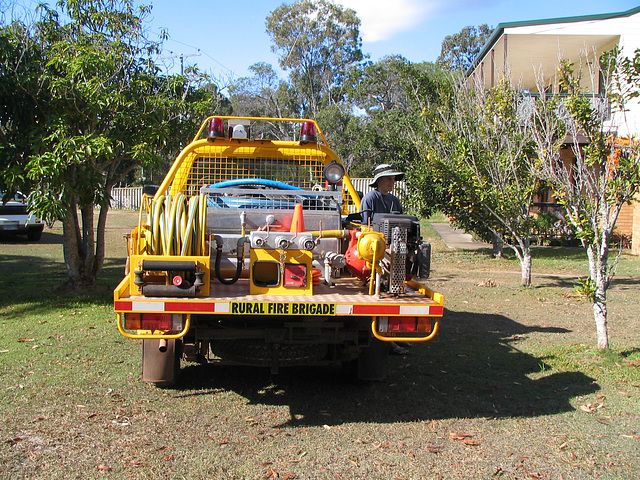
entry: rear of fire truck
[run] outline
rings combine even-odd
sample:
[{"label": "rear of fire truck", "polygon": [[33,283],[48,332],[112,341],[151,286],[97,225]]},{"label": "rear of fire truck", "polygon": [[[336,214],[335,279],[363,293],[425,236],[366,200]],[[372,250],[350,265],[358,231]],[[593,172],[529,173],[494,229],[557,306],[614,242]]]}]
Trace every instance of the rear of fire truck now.
[{"label": "rear of fire truck", "polygon": [[328,146],[317,124],[311,120],[241,117],[211,117],[205,120],[195,138],[179,155],[154,197],[144,196],[138,224],[129,235],[126,275],[113,294],[118,329],[125,337],[142,340],[142,379],[162,386],[176,382],[181,361],[269,367],[275,373],[282,367],[304,365],[344,365],[364,380],[383,379],[390,341],[425,341],[435,337],[443,310],[443,297],[415,280],[428,275],[428,245],[422,242],[417,218],[407,215],[375,214],[372,225],[362,225],[359,219],[360,200],[339,158]]}]

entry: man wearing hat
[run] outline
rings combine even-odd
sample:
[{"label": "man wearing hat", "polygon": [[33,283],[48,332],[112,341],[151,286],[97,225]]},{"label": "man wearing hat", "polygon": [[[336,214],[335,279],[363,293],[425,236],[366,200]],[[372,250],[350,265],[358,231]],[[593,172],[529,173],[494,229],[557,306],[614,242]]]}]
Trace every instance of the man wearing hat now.
[{"label": "man wearing hat", "polygon": [[[374,178],[370,186],[375,189],[370,191],[361,199],[361,208],[362,224],[367,224],[372,220],[375,213],[393,213],[402,214],[403,212],[400,200],[394,195],[390,193],[393,189],[396,181],[404,179],[404,173],[397,171],[389,164],[381,164],[374,169]],[[392,354],[401,355],[405,355],[410,352],[402,346],[394,342],[390,342],[389,347]]]},{"label": "man wearing hat", "polygon": [[370,186],[374,188],[363,197],[361,201],[361,207],[362,223],[366,225],[372,220],[375,213],[402,213],[402,206],[399,199],[391,193],[396,181],[404,179],[404,173],[397,171],[389,164],[381,164],[374,169],[374,178]]}]

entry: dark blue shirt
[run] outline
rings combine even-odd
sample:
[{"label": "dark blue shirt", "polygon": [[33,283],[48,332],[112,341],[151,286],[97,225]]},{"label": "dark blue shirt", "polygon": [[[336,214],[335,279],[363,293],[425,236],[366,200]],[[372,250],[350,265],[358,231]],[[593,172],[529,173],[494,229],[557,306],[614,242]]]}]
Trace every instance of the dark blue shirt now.
[{"label": "dark blue shirt", "polygon": [[391,213],[402,214],[402,206],[399,199],[391,193],[384,195],[377,190],[371,190],[362,198],[361,205],[362,224],[368,224],[369,220],[372,219],[375,213]]}]

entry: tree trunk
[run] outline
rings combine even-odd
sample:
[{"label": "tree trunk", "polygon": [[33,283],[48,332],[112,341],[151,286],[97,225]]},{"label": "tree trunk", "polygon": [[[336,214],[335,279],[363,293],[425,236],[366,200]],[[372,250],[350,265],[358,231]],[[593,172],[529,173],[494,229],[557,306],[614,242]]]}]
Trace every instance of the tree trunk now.
[{"label": "tree trunk", "polygon": [[525,248],[523,248],[521,262],[521,283],[523,286],[530,287],[532,282],[532,259],[530,247],[527,240]]},{"label": "tree trunk", "polygon": [[593,309],[597,332],[597,339],[598,347],[602,349],[609,349],[608,327],[607,322],[608,318],[606,301],[607,297],[607,291],[610,280],[608,274],[608,264],[609,242],[610,236],[606,228],[602,233],[599,244],[598,241],[591,246],[589,258],[590,264],[590,268],[595,288],[593,299]]},{"label": "tree trunk", "polygon": [[518,237],[518,245],[511,244],[509,245],[516,254],[521,264],[521,285],[527,287],[531,287],[532,277],[532,259],[530,245],[530,241],[528,237]]},{"label": "tree trunk", "polygon": [[71,291],[78,292],[94,289],[97,284],[97,277],[100,267],[96,263],[97,258],[95,252],[96,246],[94,234],[93,216],[93,205],[81,207],[82,226],[79,222],[77,205],[73,204],[68,210],[63,221],[63,250],[68,279],[65,286]]},{"label": "tree trunk", "polygon": [[100,212],[98,218],[96,234],[96,246],[93,270],[92,274],[97,278],[103,267],[105,255],[105,237],[107,216],[109,209],[109,203],[100,208]]},{"label": "tree trunk", "polygon": [[81,240],[82,244],[83,264],[83,274],[90,277],[94,266],[95,254],[94,218],[93,204],[89,205],[81,206],[82,232],[82,236]]},{"label": "tree trunk", "polygon": [[596,296],[596,299],[593,304],[593,309],[597,332],[597,338],[598,348],[603,349],[609,349],[609,343],[607,319],[607,309],[605,301],[603,301]]},{"label": "tree trunk", "polygon": [[492,256],[495,258],[503,258],[504,252],[504,247],[503,242],[499,235],[492,233]]}]

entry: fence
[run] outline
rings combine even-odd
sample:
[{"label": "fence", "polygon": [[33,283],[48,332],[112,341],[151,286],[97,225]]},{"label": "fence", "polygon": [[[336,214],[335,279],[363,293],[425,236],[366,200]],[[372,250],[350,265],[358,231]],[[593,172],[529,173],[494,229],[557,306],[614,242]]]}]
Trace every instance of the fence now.
[{"label": "fence", "polygon": [[[139,210],[141,202],[143,187],[124,187],[122,188],[113,188],[112,193],[111,208],[116,209],[124,209]],[[373,179],[371,178],[351,178],[351,181],[356,191],[365,194],[372,189],[369,185]],[[406,204],[406,186],[404,181],[400,181],[395,183],[394,193],[400,199],[403,204]]]},{"label": "fence", "polygon": [[143,187],[125,187],[123,188],[113,188],[112,193],[111,208],[116,209],[126,209],[139,210],[141,203]]},{"label": "fence", "polygon": [[[369,186],[373,179],[374,178],[351,178],[352,185],[356,191],[361,193],[363,196],[373,188]],[[404,206],[407,202],[407,196],[406,185],[404,181],[397,181],[394,187],[393,194],[397,196],[400,200]]]}]

